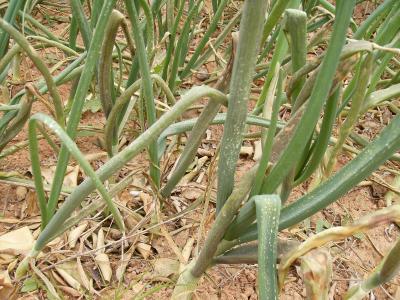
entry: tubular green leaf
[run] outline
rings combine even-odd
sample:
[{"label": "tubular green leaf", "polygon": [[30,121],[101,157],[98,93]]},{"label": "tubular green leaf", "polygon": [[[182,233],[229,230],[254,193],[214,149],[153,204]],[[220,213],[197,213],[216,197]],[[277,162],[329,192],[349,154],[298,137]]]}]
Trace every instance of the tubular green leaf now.
[{"label": "tubular green leaf", "polygon": [[[371,143],[354,159],[326,181],[315,189],[295,202],[283,208],[281,213],[279,229],[282,230],[298,223],[318,212],[337,200],[352,188],[371,174],[376,169],[381,165],[394,153],[400,149],[400,132],[398,129],[400,126],[400,116],[396,116],[386,128],[384,128],[377,138]],[[240,237],[240,243],[248,242],[257,238],[257,225],[252,225],[246,234]]]},{"label": "tubular green leaf", "polygon": [[201,53],[206,46],[211,36],[215,31],[220,20],[224,10],[229,1],[230,0],[222,0],[219,5],[217,10],[216,10],[212,20],[203,36],[198,45],[196,45],[196,49],[194,53],[192,55],[189,61],[182,72],[181,71],[180,77],[183,78],[189,75],[192,68],[195,66],[198,59]]},{"label": "tubular green leaf", "polygon": [[[220,109],[221,105],[220,103],[210,101],[203,110],[193,128],[185,147],[173,172],[165,186],[161,189],[160,194],[164,197],[169,196],[173,189],[185,173],[189,165],[193,160],[199,145],[205,132],[217,114]],[[233,36],[232,41],[232,53],[229,61],[225,68],[224,72],[215,85],[215,88],[225,93],[229,84],[237,45],[237,40],[236,36]]]},{"label": "tubular green leaf", "polygon": [[[307,48],[307,16],[305,12],[295,9],[287,9],[285,12],[285,17],[284,22],[286,34],[291,51],[291,72],[293,74],[300,69],[306,64]],[[296,173],[296,169],[301,165],[308,153],[309,148],[307,145],[303,151],[303,160],[301,157],[295,167],[294,165],[283,181],[281,192],[281,199],[283,203],[287,200],[294,186],[294,178]],[[288,100],[292,105],[292,114],[294,115],[298,107],[296,100],[300,94],[304,85],[306,79],[305,75],[294,84],[291,94],[291,98],[287,93]]]},{"label": "tubular green leaf", "polygon": [[332,150],[326,169],[326,175],[330,175],[336,162],[336,157],[341,150],[346,139],[351,132],[358,118],[366,95],[369,82],[371,75],[372,68],[373,64],[373,53],[368,53],[362,63],[356,90],[352,98],[352,102],[351,109],[349,112],[345,121],[340,128],[338,140],[336,144]]},{"label": "tubular green leaf", "polygon": [[[137,53],[139,62],[140,72],[143,82],[143,93],[146,109],[146,114],[148,126],[152,125],[157,121],[152,82],[150,72],[150,68],[146,51],[144,39],[142,31],[140,29],[139,19],[135,5],[130,1],[126,0],[125,2],[132,26],[132,30],[137,49]],[[150,175],[156,187],[160,185],[160,178],[159,163],[157,157],[157,145],[154,143],[149,146],[149,154],[151,162],[150,171]]]},{"label": "tubular green leaf", "polygon": [[277,274],[276,270],[277,254],[277,238],[281,203],[281,199],[276,195],[260,195],[254,197],[256,207],[258,230],[258,268],[259,296],[261,300],[278,299]]},{"label": "tubular green leaf", "polygon": [[[172,109],[160,117],[158,121],[149,128],[129,145],[116,155],[114,156],[96,172],[97,175],[102,182],[110,177],[116,172],[125,166],[125,164],[156,140],[159,135],[170,125],[188,108],[196,101],[204,97],[210,97],[222,103],[226,102],[227,100],[225,95],[209,87],[202,86],[193,88],[179,100]],[[96,188],[92,179],[88,178],[75,189],[56,213],[39,237],[35,245],[35,250],[41,250],[50,240],[54,238],[54,233],[60,230],[63,223],[89,194]],[[103,20],[100,17],[99,24]]]},{"label": "tubular green leaf", "polygon": [[16,29],[0,17],[0,28],[12,36],[15,40],[26,53],[30,58],[35,65],[39,70],[43,76],[48,88],[54,103],[54,107],[56,114],[57,120],[61,126],[64,126],[64,118],[63,105],[61,97],[59,93],[52,77],[49,70],[45,64],[37,53],[22,34],[17,31]]},{"label": "tubular green leaf", "polygon": [[[81,32],[84,43],[86,50],[89,50],[89,46],[91,45],[92,33],[89,23],[86,18],[84,13],[84,9],[82,5],[81,0],[70,0],[70,4],[72,9],[72,12],[77,21],[78,26]],[[105,1],[106,3],[109,1]]]},{"label": "tubular green leaf", "polygon": [[312,147],[312,151],[311,158],[299,177],[296,179],[294,185],[299,185],[310,177],[316,169],[323,158],[328,147],[329,141],[336,116],[337,105],[340,98],[341,88],[337,88],[337,89],[330,98],[327,102],[323,119],[320,132],[317,139]]},{"label": "tubular green leaf", "polygon": [[173,25],[170,33],[168,46],[167,49],[166,56],[164,61],[164,65],[162,75],[163,80],[167,80],[168,73],[168,69],[170,65],[170,61],[174,50],[175,44],[175,40],[180,19],[181,19],[183,12],[185,1],[181,1],[178,11],[177,16]]},{"label": "tubular green leaf", "polygon": [[[199,119],[197,118],[193,118],[176,123],[170,126],[162,133],[158,139],[159,160],[160,159],[165,149],[166,138],[172,135],[176,135],[188,131],[192,130],[195,125]],[[267,119],[260,117],[248,115],[246,121],[246,125],[254,125],[266,128],[269,128],[271,125],[271,121]],[[218,113],[215,117],[210,123],[210,125],[224,124],[226,120],[226,113]],[[277,124],[278,129],[282,129],[286,124],[280,121]]]},{"label": "tubular green leaf", "polygon": [[[142,83],[142,79],[139,79],[134,83],[127,89],[118,97],[114,106],[113,106],[108,118],[106,124],[104,131],[106,145],[106,149],[111,157],[114,155],[111,141],[115,140],[114,139],[114,132],[116,125],[117,127],[116,121],[120,113],[125,106],[130,100],[133,95],[139,90]],[[151,77],[161,88],[166,95],[168,100],[171,102],[175,101],[173,94],[169,89],[167,83],[158,75],[152,73]]]},{"label": "tubular green leaf", "polygon": [[399,11],[400,5],[398,1],[393,7],[392,9],[393,15],[389,15],[385,21],[380,27],[377,32],[374,40],[377,44],[382,45],[384,45],[390,42],[398,33],[400,26],[400,9]]},{"label": "tubular green leaf", "polygon": [[103,1],[101,0],[93,0],[92,3],[92,7],[90,24],[92,29],[94,29],[96,26],[99,16],[101,12]]},{"label": "tubular green leaf", "polygon": [[198,11],[199,7],[202,2],[198,1],[189,11],[188,15],[186,19],[179,39],[177,45],[172,65],[168,81],[170,89],[174,92],[177,80],[178,70],[180,64],[180,60],[184,55],[183,51],[184,51],[185,46],[184,44],[186,39],[187,39],[190,32],[190,25],[194,17]]},{"label": "tubular green leaf", "polygon": [[165,186],[161,189],[161,195],[164,197],[168,197],[171,193],[173,189],[186,172],[188,166],[193,159],[204,133],[220,108],[220,104],[214,102],[212,103],[210,102],[211,105],[207,105],[198,119],[189,138],[187,145],[181,155],[173,173]]},{"label": "tubular green leaf", "polygon": [[263,30],[261,44],[264,44],[271,33],[276,24],[277,24],[283,13],[290,1],[286,0],[277,0],[274,5],[265,23]]},{"label": "tubular green leaf", "polygon": [[31,39],[40,41],[41,43],[41,47],[43,44],[43,48],[46,45],[50,47],[57,47],[68,55],[73,56],[79,56],[79,53],[60,42],[56,41],[40,36],[27,36],[27,39]]},{"label": "tubular green leaf", "polygon": [[[21,51],[21,47],[17,44],[16,44],[9,50],[6,53],[0,60],[0,74],[4,72],[7,72],[6,68],[10,65],[10,63],[14,57],[16,55]],[[1,78],[0,81],[1,83]]]},{"label": "tubular green leaf", "polygon": [[139,0],[140,5],[142,8],[146,18],[146,38],[147,54],[148,58],[150,58],[153,51],[154,45],[154,23],[152,11],[149,5],[146,0]]},{"label": "tubular green leaf", "polygon": [[99,64],[99,77],[98,75],[99,87],[100,99],[102,104],[104,113],[108,117],[114,103],[113,94],[114,84],[112,76],[112,66],[113,60],[112,56],[113,50],[118,28],[121,23],[125,18],[123,14],[116,10],[114,10],[111,14],[106,28],[104,34],[105,37],[102,46]]},{"label": "tubular green leaf", "polygon": [[336,9],[337,17],[334,24],[334,28],[327,52],[324,58],[308,103],[305,109],[304,116],[296,127],[294,135],[281,155],[274,168],[264,182],[261,190],[263,194],[267,194],[273,192],[279,185],[291,169],[297,162],[300,158],[307,143],[313,132],[315,126],[320,116],[320,112],[328,96],[331,87],[328,83],[333,81],[338,63],[339,65],[340,54],[346,38],[346,33],[355,3],[355,0],[338,0]]},{"label": "tubular green leaf", "polygon": [[365,36],[365,35],[368,30],[373,23],[382,18],[385,14],[387,12],[391,9],[396,0],[386,0],[378,6],[368,17],[367,19],[363,21],[361,25],[354,34],[353,37],[355,39],[369,38]]},{"label": "tubular green leaf", "polygon": [[375,270],[369,275],[367,279],[360,284],[350,289],[345,299],[350,300],[360,300],[367,296],[371,290],[389,281],[399,273],[400,267],[400,262],[399,258],[400,252],[400,239],[398,239],[395,245]]},{"label": "tubular green leaf", "polygon": [[21,11],[19,13],[21,17],[27,20],[33,25],[41,31],[48,36],[48,38],[56,42],[61,43],[61,39],[60,41],[54,34],[38,21],[31,16]]},{"label": "tubular green leaf", "polygon": [[71,49],[76,50],[77,46],[76,43],[79,30],[79,29],[76,17],[73,14],[71,17],[70,30],[69,35],[69,39],[68,44]]},{"label": "tubular green leaf", "polygon": [[[324,7],[327,10],[333,14],[337,15],[337,7],[338,5],[335,6],[332,4],[327,0],[319,0],[319,2],[323,8]],[[353,32],[354,32],[357,30],[357,26],[353,19],[351,19],[350,22],[350,27]]]},{"label": "tubular green leaf", "polygon": [[[99,20],[96,27],[87,56],[86,62],[82,71],[77,87],[70,113],[66,132],[73,140],[76,135],[76,130],[80,120],[83,107],[87,92],[91,83],[99,57],[105,29],[109,17],[115,4],[116,0],[109,0],[104,3]],[[69,158],[69,153],[67,148],[63,146],[60,151],[51,193],[50,194],[47,210],[49,215],[49,219],[52,217],[57,206],[58,199]]]},{"label": "tubular green leaf", "polygon": [[305,11],[307,14],[308,16],[316,5],[317,5],[318,1],[319,0],[304,0],[302,1],[303,3],[303,7]]},{"label": "tubular green leaf", "polygon": [[[16,16],[17,16],[18,12],[22,7],[24,5],[25,1],[19,0],[10,0],[6,11],[3,17],[6,22],[11,24],[12,25],[14,24]],[[0,59],[4,56],[7,51],[8,46],[9,42],[9,33],[3,29],[0,29]]]},{"label": "tubular green leaf", "polygon": [[[389,52],[390,53],[384,53],[382,58],[381,59],[372,76],[370,85],[369,86],[368,90],[368,94],[372,93],[375,91],[379,81],[386,68],[389,64],[394,54]],[[396,48],[400,47],[400,34],[399,32],[395,38],[394,37],[393,43],[389,46]],[[399,22],[400,24],[400,20],[399,18]]]},{"label": "tubular green leaf", "polygon": [[227,118],[221,143],[221,154],[218,167],[218,183],[217,206],[217,212],[221,209],[233,189],[234,175],[239,154],[242,142],[242,134],[245,124],[247,109],[247,105],[250,89],[250,84],[253,74],[262,33],[261,31],[267,6],[267,2],[263,0],[250,1],[245,1],[240,28],[240,34],[237,55],[235,59],[230,87],[230,97]]},{"label": "tubular green leaf", "polygon": [[[232,32],[232,28],[239,22],[241,15],[241,9],[230,21],[225,27],[218,37],[216,39],[214,43],[212,48],[210,47],[205,50],[203,54],[196,61],[191,67],[191,69],[196,69],[205,62],[206,62],[209,57],[214,53],[213,51],[219,47],[220,47],[223,42],[228,34]],[[187,72],[183,71],[180,75],[181,79],[187,78],[186,77],[186,75],[188,71]]]},{"label": "tubular green leaf", "polygon": [[[259,194],[266,171],[270,160],[270,156],[272,151],[273,142],[276,132],[279,114],[279,109],[280,109],[283,84],[283,76],[281,72],[276,75],[279,77],[277,85],[277,92],[273,104],[271,118],[271,124],[269,129],[267,133],[267,137],[264,144],[262,155],[260,161],[259,166],[252,191],[252,195],[256,195]],[[280,65],[278,63],[277,68],[279,69]]]},{"label": "tubular green leaf", "polygon": [[8,124],[7,122],[7,128],[1,133],[0,140],[0,153],[4,148],[22,129],[29,118],[32,106],[33,100],[33,95],[27,95],[20,101],[18,110],[13,112],[15,115]]},{"label": "tubular green leaf", "polygon": [[[74,61],[70,64],[62,71],[56,75],[52,77],[54,81],[57,86],[64,83],[68,82],[71,78],[76,78],[72,76],[74,72],[80,71],[79,70],[83,67],[80,67],[80,65],[84,60],[86,57],[86,52],[81,55]],[[47,92],[48,91],[48,87],[45,80],[41,79],[36,85],[36,87],[39,91],[39,92],[43,94]],[[25,94],[25,90],[22,90],[14,96],[10,102],[11,103],[16,104],[18,99],[19,100],[21,96]]]},{"label": "tubular green leaf", "polygon": [[258,166],[255,166],[247,172],[241,179],[239,183],[235,188],[222,208],[207,236],[204,246],[199,255],[191,272],[194,277],[200,277],[210,265],[218,249],[218,246],[234,217],[239,209],[242,202],[250,191],[256,172]]},{"label": "tubular green leaf", "polygon": [[[291,70],[293,74],[300,69],[306,64],[307,48],[307,15],[303,11],[292,9],[287,9],[285,13],[285,31],[287,31],[287,38],[288,38],[291,51]],[[292,97],[292,101],[290,101],[293,106],[298,95],[304,83],[306,77],[302,76],[293,88]]]},{"label": "tubular green leaf", "polygon": [[362,111],[365,112],[370,108],[380,105],[383,102],[390,99],[400,96],[400,83],[393,85],[385,89],[379,90],[377,90],[369,94],[366,99],[363,106]]},{"label": "tubular green leaf", "polygon": [[[35,179],[35,185],[38,192],[40,208],[44,209],[43,203],[45,202],[44,195],[44,191],[40,166],[39,152],[38,148],[36,128],[38,121],[46,125],[53,133],[57,135],[68,150],[72,154],[86,174],[88,176],[92,179],[96,188],[107,204],[110,210],[113,215],[118,226],[122,232],[125,232],[125,226],[121,215],[119,211],[116,207],[106,189],[95,172],[90,165],[90,164],[73,141],[68,135],[55,121],[45,114],[37,113],[31,117],[29,124],[29,132],[30,152],[32,163],[32,168]],[[42,222],[42,226],[47,223],[46,219],[45,222]],[[43,214],[43,210],[42,213],[43,218],[47,216]]]},{"label": "tubular green leaf", "polygon": [[277,40],[276,45],[268,71],[259,99],[257,100],[256,107],[253,111],[253,113],[258,110],[258,108],[264,105],[269,91],[272,80],[276,73],[279,68],[282,64],[288,49],[288,44],[284,33],[282,29],[281,29],[278,35],[278,39]]}]

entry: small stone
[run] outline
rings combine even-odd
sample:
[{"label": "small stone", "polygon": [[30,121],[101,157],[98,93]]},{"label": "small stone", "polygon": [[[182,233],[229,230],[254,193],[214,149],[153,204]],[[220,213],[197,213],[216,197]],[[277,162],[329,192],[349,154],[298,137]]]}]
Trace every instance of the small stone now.
[{"label": "small stone", "polygon": [[212,152],[202,148],[199,148],[197,151],[198,155],[202,156],[206,156],[211,157],[213,156]]},{"label": "small stone", "polygon": [[27,192],[28,194],[28,190],[27,188],[22,186],[18,186],[16,189],[16,197],[18,201],[21,201],[25,199]]},{"label": "small stone", "polygon": [[209,74],[205,72],[199,72],[197,73],[196,74],[196,78],[201,81],[204,81],[210,78],[210,74]]},{"label": "small stone", "polygon": [[259,161],[261,159],[262,155],[262,146],[261,141],[256,141],[254,144],[255,147],[255,151],[253,159],[256,161]]},{"label": "small stone", "polygon": [[251,158],[253,154],[254,150],[252,146],[242,146],[240,151],[240,155]]}]

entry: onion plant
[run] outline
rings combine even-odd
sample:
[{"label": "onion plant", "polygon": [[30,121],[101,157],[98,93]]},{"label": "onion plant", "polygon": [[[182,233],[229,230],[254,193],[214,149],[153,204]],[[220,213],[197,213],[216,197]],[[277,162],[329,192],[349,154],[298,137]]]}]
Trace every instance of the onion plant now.
[{"label": "onion plant", "polygon": [[[398,112],[399,108],[392,102],[400,93],[398,54],[400,45],[399,5],[396,1],[386,0],[359,26],[351,19],[357,0],[337,0],[335,6],[324,0],[292,1],[246,0],[232,19],[226,22],[224,15],[231,2],[226,0],[212,1],[209,26],[201,36],[195,25],[204,6],[204,0],[188,1],[125,1],[117,7],[117,0],[91,1],[89,13],[85,12],[85,1],[70,0],[71,22],[68,38],[56,37],[42,24],[36,24],[30,10],[20,11],[22,1],[11,1],[4,16],[0,21],[0,42],[11,37],[15,44],[1,43],[8,51],[0,49],[0,73],[8,72],[8,65],[20,52],[30,58],[43,77],[15,95],[1,110],[5,112],[0,120],[0,159],[20,149],[8,144],[28,124],[30,154],[34,179],[42,220],[41,231],[31,252],[19,265],[16,274],[19,279],[25,275],[31,262],[55,238],[85,217],[106,205],[120,231],[125,233],[124,219],[113,199],[117,192],[126,186],[126,182],[117,182],[118,172],[142,151],[149,152],[149,172],[155,194],[167,200],[193,160],[206,130],[213,124],[223,124],[224,131],[220,146],[217,176],[218,180],[215,218],[200,252],[186,267],[177,281],[172,299],[189,299],[206,270],[217,264],[258,263],[259,293],[261,299],[277,299],[284,282],[286,271],[297,257],[303,256],[313,248],[336,238],[330,231],[323,232],[291,251],[282,246],[279,237],[281,230],[295,226],[339,199],[388,160],[399,158],[397,152],[400,148],[400,116],[396,114],[371,143],[354,137],[354,128],[360,118],[370,109],[385,105]],[[108,157],[103,166],[94,171],[74,141],[81,132],[80,123],[86,97],[91,86],[100,99],[105,121],[103,138]],[[367,280],[348,292],[348,298],[357,299],[375,287],[391,279],[398,269],[399,241]],[[184,85],[213,53],[218,54],[231,32],[225,57],[231,58],[226,64],[218,65],[214,85],[193,86],[186,90]],[[256,135],[262,145],[262,155],[249,171],[238,179],[236,170],[241,147],[248,131],[248,124],[260,128]],[[172,176],[163,176],[160,165],[167,147],[167,137],[192,131]],[[51,187],[45,186],[42,179],[38,142],[43,137],[56,149],[58,157],[55,176]],[[35,47],[38,41],[61,50],[72,57],[67,66],[55,76]],[[60,203],[59,202],[71,154],[86,174],[86,178]],[[398,207],[392,206],[368,219],[368,227],[363,218],[353,227],[334,229],[341,233],[371,228],[372,224],[398,219]],[[128,146],[120,146],[126,122],[133,113],[139,119],[140,133]],[[209,100],[198,118],[181,120],[182,114],[203,97]],[[35,101],[43,101],[41,95],[48,92],[52,101],[47,103],[50,115],[30,112]],[[305,195],[286,203],[295,188],[310,179],[314,184]],[[74,213],[88,196],[97,190],[104,202],[96,202],[73,217]],[[335,172],[337,157],[344,151],[350,151],[355,157]],[[73,82],[67,105],[60,96],[58,85]],[[249,110],[252,86],[256,82],[263,83],[253,108]],[[284,122],[279,114],[283,106],[290,111],[290,117]],[[169,109],[164,113],[157,111],[160,98]],[[324,50],[310,59],[307,53],[316,47]],[[16,22],[17,15],[26,17],[29,22]],[[359,148],[345,144],[350,138]],[[29,36],[23,35],[17,26],[27,30]],[[314,32],[314,39],[307,40],[308,32]],[[219,113],[222,106],[227,106],[227,113]],[[195,39],[199,41],[193,52],[191,48]],[[332,132],[342,123],[335,138]],[[60,140],[61,148],[55,146],[54,139]],[[121,27],[124,34],[122,39],[117,33]],[[78,32],[84,44],[78,45]],[[238,33],[234,31],[235,25],[240,22]],[[38,28],[40,33],[35,33],[30,26]],[[278,280],[278,259],[281,263]]]}]

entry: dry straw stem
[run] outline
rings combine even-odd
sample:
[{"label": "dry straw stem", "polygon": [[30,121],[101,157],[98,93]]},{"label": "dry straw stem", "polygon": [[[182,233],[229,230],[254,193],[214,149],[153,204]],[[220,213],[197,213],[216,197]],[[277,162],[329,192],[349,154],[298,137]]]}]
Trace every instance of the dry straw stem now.
[{"label": "dry straw stem", "polygon": [[356,233],[362,232],[390,222],[400,222],[400,205],[394,205],[383,209],[361,218],[353,224],[348,226],[341,226],[328,229],[313,236],[294,249],[283,258],[279,267],[279,285],[282,289],[286,274],[290,266],[300,257],[304,255],[311,250],[322,246],[329,242],[343,239]]}]

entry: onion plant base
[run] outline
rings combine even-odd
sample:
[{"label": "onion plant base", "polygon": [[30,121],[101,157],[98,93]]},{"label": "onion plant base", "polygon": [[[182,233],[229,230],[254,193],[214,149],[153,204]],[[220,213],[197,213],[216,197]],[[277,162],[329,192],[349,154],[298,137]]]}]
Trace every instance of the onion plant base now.
[{"label": "onion plant base", "polygon": [[180,275],[178,280],[175,286],[171,299],[174,300],[190,300],[197,287],[197,285],[201,277],[197,277],[193,276],[192,271],[192,270],[195,265],[195,261],[192,261],[186,266],[184,270]]},{"label": "onion plant base", "polygon": [[28,255],[21,261],[17,267],[15,274],[15,276],[17,280],[20,279],[26,275],[29,270],[31,260],[33,260],[38,256],[40,252],[35,250],[36,249],[32,249]]}]

